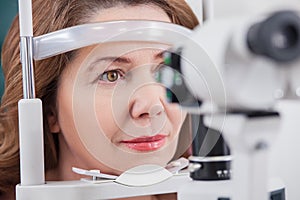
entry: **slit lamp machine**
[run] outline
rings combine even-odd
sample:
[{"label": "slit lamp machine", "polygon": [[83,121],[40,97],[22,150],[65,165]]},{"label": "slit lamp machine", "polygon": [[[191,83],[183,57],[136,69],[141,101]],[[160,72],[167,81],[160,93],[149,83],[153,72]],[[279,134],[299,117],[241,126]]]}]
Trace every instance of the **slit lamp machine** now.
[{"label": "slit lamp machine", "polygon": [[[177,198],[181,200],[205,199],[210,200],[283,200],[287,199],[285,183],[279,178],[270,178],[268,174],[268,157],[274,141],[278,137],[281,124],[281,112],[276,109],[276,102],[283,100],[300,101],[300,61],[300,20],[298,10],[288,9],[267,10],[256,15],[214,18],[214,1],[208,0],[188,1],[202,23],[192,31],[176,25],[159,22],[126,21],[89,24],[77,26],[33,38],[31,0],[19,0],[21,56],[23,75],[24,98],[19,101],[20,157],[21,183],[15,187],[17,200],[64,199],[76,200],[83,199],[110,199],[169,193],[177,193]],[[45,181],[43,144],[42,101],[35,97],[34,72],[33,61],[43,59],[72,50],[107,40],[107,36],[95,33],[101,29],[112,30],[120,34],[109,41],[134,41],[165,42],[173,46],[164,56],[166,62],[159,72],[159,81],[166,86],[169,100],[178,104],[190,113],[193,138],[192,153],[188,160],[181,159],[170,164],[169,169],[156,166],[138,166],[117,177],[106,175],[100,172],[74,168],[74,172],[90,176],[91,180],[63,181]],[[131,176],[130,180],[138,185],[131,184],[126,177],[148,167],[154,171],[147,175],[148,183],[137,182],[144,176]],[[188,171],[180,172],[179,170],[188,165]],[[89,34],[90,37],[79,38],[83,34]],[[66,35],[71,36],[69,40],[64,39]],[[99,180],[104,177],[106,181]]]}]

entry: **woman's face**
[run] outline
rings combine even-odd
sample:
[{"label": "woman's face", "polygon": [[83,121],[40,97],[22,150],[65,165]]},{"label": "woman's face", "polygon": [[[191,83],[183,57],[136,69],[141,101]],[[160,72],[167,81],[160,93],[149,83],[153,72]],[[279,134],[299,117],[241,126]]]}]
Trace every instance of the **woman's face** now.
[{"label": "woman's face", "polygon": [[[168,104],[165,99],[165,88],[154,81],[154,76],[159,64],[163,62],[162,54],[168,47],[167,45],[142,42],[123,42],[113,43],[109,42],[80,49],[74,58],[64,71],[60,79],[57,98],[58,112],[58,122],[55,126],[59,128],[60,136],[60,162],[68,162],[60,166],[76,166],[91,169],[99,169],[104,172],[117,174],[134,166],[145,164],[151,164],[166,165],[174,155],[178,140],[178,134],[185,117],[184,113],[175,105]],[[170,22],[169,18],[165,12],[158,7],[142,5],[141,6],[121,8],[117,7],[100,11],[98,15],[91,19],[90,22],[108,21],[130,19],[140,19]]]}]

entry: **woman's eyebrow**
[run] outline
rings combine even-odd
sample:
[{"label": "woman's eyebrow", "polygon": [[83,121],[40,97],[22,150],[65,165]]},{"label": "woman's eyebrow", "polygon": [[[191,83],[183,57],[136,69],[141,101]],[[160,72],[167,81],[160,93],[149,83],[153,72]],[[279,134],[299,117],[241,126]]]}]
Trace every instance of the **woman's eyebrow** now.
[{"label": "woman's eyebrow", "polygon": [[[88,68],[88,72],[89,71],[93,70],[96,65],[97,67],[97,64],[102,63],[100,62],[113,63],[124,64],[128,64],[132,63],[132,60],[130,58],[124,57],[112,56],[109,56],[105,57],[99,58],[92,62]],[[161,59],[163,58],[163,54],[168,51],[166,50],[162,51],[160,51],[160,52],[154,55],[154,59]]]},{"label": "woman's eyebrow", "polygon": [[92,71],[97,65],[98,64],[102,62],[109,63],[117,63],[130,64],[131,62],[132,61],[128,58],[124,57],[112,56],[107,56],[109,57],[105,57],[99,58],[94,61],[89,65],[88,70],[88,71]]},{"label": "woman's eyebrow", "polygon": [[103,62],[101,61],[110,62],[114,62],[123,63],[127,64],[132,62],[131,61],[130,59],[125,57],[110,56],[108,57],[104,57],[96,60],[95,62]]},{"label": "woman's eyebrow", "polygon": [[159,59],[163,58],[164,54],[169,51],[167,50],[163,50],[165,51],[160,51],[159,53],[155,55],[155,59]]},{"label": "woman's eyebrow", "polygon": [[108,57],[104,58],[105,61],[109,61],[114,62],[123,63],[127,64],[132,62],[131,61],[129,58],[123,57]]}]

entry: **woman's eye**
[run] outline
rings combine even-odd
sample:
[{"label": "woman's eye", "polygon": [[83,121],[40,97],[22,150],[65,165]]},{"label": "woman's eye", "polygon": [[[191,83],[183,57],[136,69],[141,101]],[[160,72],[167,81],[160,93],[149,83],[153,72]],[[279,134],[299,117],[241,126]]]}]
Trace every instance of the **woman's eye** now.
[{"label": "woman's eye", "polygon": [[109,70],[111,71],[107,71],[100,75],[100,80],[103,81],[110,82],[114,82],[123,77],[124,76],[122,72],[119,70]]}]

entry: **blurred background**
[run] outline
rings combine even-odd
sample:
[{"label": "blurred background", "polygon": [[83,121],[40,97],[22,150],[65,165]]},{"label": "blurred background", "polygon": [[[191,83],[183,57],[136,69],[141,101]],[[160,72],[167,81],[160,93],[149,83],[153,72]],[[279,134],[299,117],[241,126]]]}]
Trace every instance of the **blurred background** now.
[{"label": "blurred background", "polygon": [[[17,14],[18,10],[17,4],[17,0],[1,0],[0,5],[0,49],[2,53],[2,47],[3,41],[7,32],[14,17]],[[1,63],[0,72],[0,100],[3,94],[4,84],[2,68],[2,58],[0,58]]]}]

